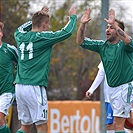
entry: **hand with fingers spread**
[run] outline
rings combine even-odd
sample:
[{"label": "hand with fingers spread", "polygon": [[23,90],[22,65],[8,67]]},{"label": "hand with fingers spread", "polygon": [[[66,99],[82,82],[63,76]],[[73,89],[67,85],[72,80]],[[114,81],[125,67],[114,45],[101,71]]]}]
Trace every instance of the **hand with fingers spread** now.
[{"label": "hand with fingers spread", "polygon": [[79,26],[77,34],[76,43],[81,44],[84,40],[85,36],[84,38],[85,27],[86,23],[87,23],[91,20],[90,15],[91,11],[90,8],[87,10],[86,10],[81,18],[80,22],[80,26]]},{"label": "hand with fingers spread", "polygon": [[90,8],[87,10],[86,10],[82,17],[80,21],[81,23],[85,24],[91,20],[90,15],[91,11]]},{"label": "hand with fingers spread", "polygon": [[49,8],[47,7],[42,7],[42,8],[39,12],[38,10],[38,15],[41,14],[49,14]]},{"label": "hand with fingers spread", "polygon": [[47,7],[43,7],[41,10],[42,12],[47,13],[49,12],[49,8]]},{"label": "hand with fingers spread", "polygon": [[108,15],[109,18],[108,19],[104,18],[104,19],[107,23],[111,25],[115,23],[115,11],[112,9],[110,9]]},{"label": "hand with fingers spread", "polygon": [[69,16],[74,15],[76,15],[76,10],[74,6],[72,6],[69,11]]}]

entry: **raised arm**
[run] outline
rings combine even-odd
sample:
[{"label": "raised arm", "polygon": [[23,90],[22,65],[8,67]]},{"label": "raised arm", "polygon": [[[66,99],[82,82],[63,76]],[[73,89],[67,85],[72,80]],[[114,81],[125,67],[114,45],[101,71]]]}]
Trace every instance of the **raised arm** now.
[{"label": "raised arm", "polygon": [[80,25],[78,29],[77,34],[76,43],[80,44],[84,41],[85,35],[84,37],[85,27],[86,23],[90,21],[91,20],[90,15],[91,11],[89,8],[88,11],[87,9],[81,18],[80,23]]},{"label": "raised arm", "polygon": [[112,9],[110,9],[108,15],[109,18],[107,19],[105,18],[104,20],[109,24],[114,27],[117,33],[117,34],[122,41],[126,44],[130,44],[130,37],[120,28],[118,24],[115,20],[115,11]]}]

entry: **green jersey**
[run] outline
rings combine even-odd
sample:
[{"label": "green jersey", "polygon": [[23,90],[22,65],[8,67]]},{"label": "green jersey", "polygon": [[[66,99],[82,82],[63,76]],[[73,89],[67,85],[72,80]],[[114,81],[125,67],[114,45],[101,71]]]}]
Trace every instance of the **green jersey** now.
[{"label": "green jersey", "polygon": [[18,49],[18,56],[19,54],[18,63],[17,73],[16,77],[15,82],[19,84],[34,85],[38,85],[47,87],[48,79],[49,66],[50,62],[50,58],[52,50],[53,45],[66,39],[71,36],[74,31],[76,27],[76,22],[77,18],[76,15],[72,15],[69,19],[69,20],[66,26],[60,30],[55,32],[49,31],[38,32],[34,32],[30,31],[32,27],[32,22],[30,21],[24,24],[17,29],[14,35],[17,43]]},{"label": "green jersey", "polygon": [[13,86],[14,78],[14,62],[18,63],[17,62],[17,58],[18,58],[17,54],[17,50],[15,46],[12,46],[3,42],[2,41],[2,45],[0,47],[0,95],[4,93],[8,93],[9,92],[14,93],[15,89],[14,91],[14,84]]},{"label": "green jersey", "polygon": [[111,42],[99,40],[92,40],[88,38],[85,38],[84,42],[81,45],[83,48],[88,49],[92,51],[94,51],[100,54],[101,59],[103,63],[104,69],[106,74],[108,85],[111,87],[115,87],[131,81],[133,81],[133,66],[132,64],[133,60],[132,56],[133,52],[133,41],[131,38],[131,42],[129,45],[125,45],[123,41],[121,40],[117,43],[112,45],[112,44],[109,43]]}]

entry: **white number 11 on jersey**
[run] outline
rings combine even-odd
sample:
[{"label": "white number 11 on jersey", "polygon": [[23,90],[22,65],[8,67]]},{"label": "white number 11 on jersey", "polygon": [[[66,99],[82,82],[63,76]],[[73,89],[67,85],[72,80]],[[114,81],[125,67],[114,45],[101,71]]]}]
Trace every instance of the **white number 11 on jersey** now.
[{"label": "white number 11 on jersey", "polygon": [[[26,50],[29,51],[29,59],[32,59],[33,57],[33,43],[31,42],[27,45]],[[24,55],[25,43],[23,42],[19,47],[19,48],[21,52],[21,60],[24,60]]]}]

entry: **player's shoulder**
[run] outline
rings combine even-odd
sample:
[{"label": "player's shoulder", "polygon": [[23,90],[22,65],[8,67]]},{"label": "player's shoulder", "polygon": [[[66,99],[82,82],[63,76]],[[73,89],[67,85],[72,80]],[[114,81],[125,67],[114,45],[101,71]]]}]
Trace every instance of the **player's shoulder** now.
[{"label": "player's shoulder", "polygon": [[15,49],[17,48],[13,45],[7,43],[7,47],[11,49]]},{"label": "player's shoulder", "polygon": [[17,48],[13,45],[6,43],[5,44],[8,50],[13,52],[18,53]]}]

